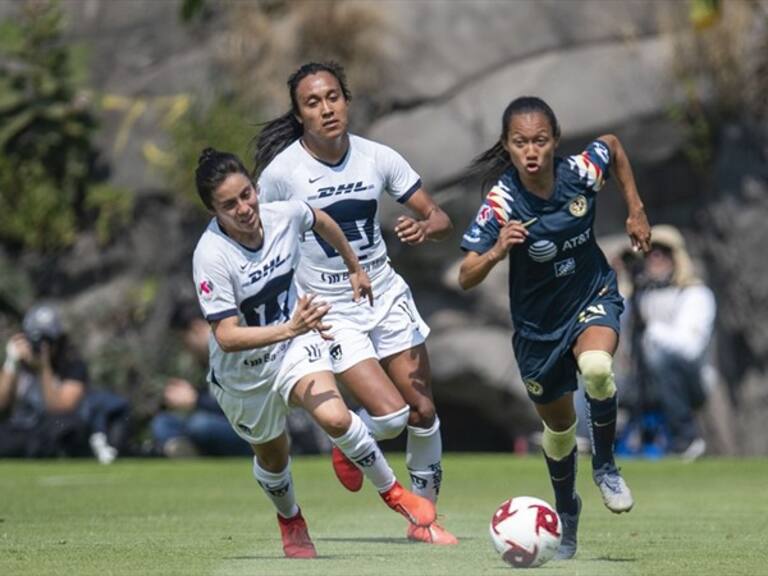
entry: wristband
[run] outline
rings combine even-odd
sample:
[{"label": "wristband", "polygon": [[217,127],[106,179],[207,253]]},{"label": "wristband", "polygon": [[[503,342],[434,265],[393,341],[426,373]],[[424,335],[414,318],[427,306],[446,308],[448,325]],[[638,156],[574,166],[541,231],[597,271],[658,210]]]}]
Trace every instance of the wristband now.
[{"label": "wristband", "polygon": [[4,362],[2,367],[3,371],[7,372],[11,374],[16,374],[18,366],[18,362],[14,359],[7,357]]}]

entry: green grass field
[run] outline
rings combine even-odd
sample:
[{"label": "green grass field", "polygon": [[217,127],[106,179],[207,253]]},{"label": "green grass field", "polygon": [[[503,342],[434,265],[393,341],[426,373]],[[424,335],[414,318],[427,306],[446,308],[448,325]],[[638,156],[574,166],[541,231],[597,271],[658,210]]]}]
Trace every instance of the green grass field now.
[{"label": "green grass field", "polygon": [[[405,521],[384,506],[369,486],[357,494],[346,493],[336,481],[327,458],[307,457],[294,459],[294,477],[299,498],[321,558],[313,561],[284,560],[274,514],[252,477],[249,460],[199,460],[195,461],[125,460],[106,468],[87,461],[19,462],[0,461],[0,576],[68,575],[271,575],[494,575],[510,570],[497,556],[488,538],[488,522],[497,505],[512,495],[534,495],[552,501],[542,459],[492,455],[450,455],[444,461],[445,479],[439,507],[445,525],[462,540],[458,547],[441,548],[409,543],[404,539]],[[764,575],[768,569],[768,460],[707,460],[687,465],[676,461],[628,461],[621,464],[638,503],[632,513],[616,516],[603,507],[589,474],[589,461],[580,461],[579,489],[584,499],[579,552],[573,561],[546,564],[536,570],[547,575]],[[405,478],[402,457],[390,458],[398,474]]]}]

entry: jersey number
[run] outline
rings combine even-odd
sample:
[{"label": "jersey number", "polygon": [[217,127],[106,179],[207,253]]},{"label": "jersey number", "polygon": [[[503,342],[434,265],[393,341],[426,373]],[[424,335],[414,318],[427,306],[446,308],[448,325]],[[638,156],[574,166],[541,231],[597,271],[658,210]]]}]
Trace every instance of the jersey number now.
[{"label": "jersey number", "polygon": [[289,298],[289,293],[293,276],[293,271],[272,279],[256,294],[242,301],[239,307],[249,326],[264,326],[290,319]]},{"label": "jersey number", "polygon": [[[374,227],[377,204],[377,200],[343,200],[322,208],[340,227],[346,238],[350,242],[365,240],[365,244],[357,247],[358,251],[370,248],[374,245]],[[318,243],[329,258],[339,256],[338,252],[315,232],[313,232]]]}]

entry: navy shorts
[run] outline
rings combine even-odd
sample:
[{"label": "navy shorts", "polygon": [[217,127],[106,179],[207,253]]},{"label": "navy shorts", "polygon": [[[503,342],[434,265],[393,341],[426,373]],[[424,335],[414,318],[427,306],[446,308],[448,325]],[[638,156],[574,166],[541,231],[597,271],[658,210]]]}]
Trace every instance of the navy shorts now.
[{"label": "navy shorts", "polygon": [[591,326],[606,326],[612,328],[618,335],[620,330],[620,316],[624,308],[622,297],[614,290],[609,289],[606,293],[600,294],[593,300],[571,321],[562,338],[552,341],[543,341],[527,339],[514,334],[512,339],[513,347],[523,382],[532,401],[537,404],[547,404],[578,388],[578,367],[572,352],[573,345],[580,334]]}]

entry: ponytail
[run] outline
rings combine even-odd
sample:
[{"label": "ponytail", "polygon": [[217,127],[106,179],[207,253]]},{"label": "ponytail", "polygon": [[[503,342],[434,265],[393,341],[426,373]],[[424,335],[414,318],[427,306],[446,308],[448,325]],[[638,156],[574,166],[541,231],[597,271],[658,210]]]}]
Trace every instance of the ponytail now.
[{"label": "ponytail", "polygon": [[257,177],[277,155],[302,136],[303,128],[292,110],[281,116],[264,124],[259,136],[251,140],[255,147],[253,176]]},{"label": "ponytail", "polygon": [[493,146],[476,157],[469,166],[467,173],[467,177],[479,177],[481,181],[481,193],[484,194],[501,176],[512,165],[507,152],[499,139]]}]

